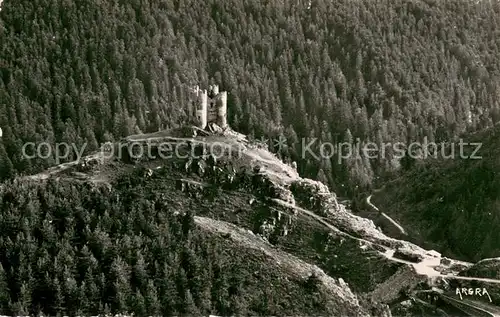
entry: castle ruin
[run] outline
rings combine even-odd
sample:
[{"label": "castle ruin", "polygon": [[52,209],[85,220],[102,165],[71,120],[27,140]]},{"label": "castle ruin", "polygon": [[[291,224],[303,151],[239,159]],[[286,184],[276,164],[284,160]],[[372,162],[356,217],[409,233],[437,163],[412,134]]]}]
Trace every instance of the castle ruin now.
[{"label": "castle ruin", "polygon": [[193,115],[196,120],[198,128],[205,129],[209,124],[214,123],[223,129],[227,128],[227,91],[219,92],[219,88],[218,85],[210,85],[208,90],[202,90],[197,86],[192,90],[191,103],[192,103]]}]

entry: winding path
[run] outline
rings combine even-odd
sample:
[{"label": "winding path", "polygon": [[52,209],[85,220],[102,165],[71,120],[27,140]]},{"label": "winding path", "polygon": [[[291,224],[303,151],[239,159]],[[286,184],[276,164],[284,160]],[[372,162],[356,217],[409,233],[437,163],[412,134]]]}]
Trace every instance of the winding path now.
[{"label": "winding path", "polygon": [[[488,283],[500,284],[500,280],[487,278],[471,277],[452,275],[444,275],[437,271],[436,271],[434,267],[440,264],[437,259],[425,259],[419,263],[415,263],[396,258],[393,256],[395,251],[388,249],[384,255],[389,259],[400,263],[404,263],[413,266],[417,274],[426,276],[432,279],[438,277],[445,279],[465,280],[472,281],[478,281]],[[461,300],[443,294],[439,294],[440,297],[447,302],[466,313],[471,314],[471,316],[477,316],[500,317],[500,308],[480,302],[468,300],[467,299]],[[380,213],[392,223],[404,234],[406,234],[402,227],[371,203],[371,199],[372,195],[369,195],[366,200],[367,204]]]},{"label": "winding path", "polygon": [[386,214],[385,213],[380,211],[378,207],[377,207],[371,203],[371,199],[372,195],[369,195],[366,200],[367,204],[382,215],[385,218],[391,222],[402,234],[407,235],[407,234],[403,227],[400,225],[394,220]]},{"label": "winding path", "polygon": [[375,245],[386,250],[385,252],[377,251],[378,252],[390,260],[396,262],[409,265],[413,267],[417,274],[426,276],[429,278],[436,278],[440,277],[442,278],[460,280],[477,281],[489,283],[500,284],[500,280],[496,279],[476,277],[471,277],[452,275],[446,275],[434,269],[440,265],[440,257],[425,257],[419,264],[394,257],[395,250],[392,249],[386,246],[363,238],[359,238],[354,236],[339,229],[327,221],[324,217],[320,216],[313,212],[278,199],[271,199],[274,201],[284,206],[298,211],[315,219],[330,229],[349,238],[371,245]]}]

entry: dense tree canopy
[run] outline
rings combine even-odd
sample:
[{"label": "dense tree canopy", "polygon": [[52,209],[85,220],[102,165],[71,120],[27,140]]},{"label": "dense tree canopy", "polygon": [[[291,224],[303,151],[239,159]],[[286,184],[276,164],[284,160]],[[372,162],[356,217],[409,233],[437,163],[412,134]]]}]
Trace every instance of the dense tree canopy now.
[{"label": "dense tree canopy", "polygon": [[179,196],[179,192],[151,190],[152,185],[162,184],[156,179],[146,186],[143,178],[128,175],[119,181],[114,188],[69,180],[62,181],[32,182],[18,181],[5,183],[0,190],[0,312],[5,315],[47,315],[51,316],[112,314],[125,313],[143,316],[257,315],[302,315],[312,313],[320,315],[335,315],[350,308],[339,306],[322,285],[306,288],[308,281],[285,273],[260,252],[234,244],[230,240],[203,230],[194,225],[192,206],[179,207],[171,198]]},{"label": "dense tree canopy", "polygon": [[496,127],[470,136],[465,141],[462,147],[463,157],[459,157],[460,146],[458,142],[448,149],[457,153],[456,159],[441,160],[429,159],[428,161],[415,164],[393,181],[386,183],[382,191],[374,194],[374,201],[379,208],[395,216],[407,228],[418,243],[431,243],[430,247],[437,249],[447,255],[470,261],[476,261],[487,258],[500,256],[500,233],[497,229],[500,225],[500,183],[498,178],[500,147],[498,136],[500,127]]}]

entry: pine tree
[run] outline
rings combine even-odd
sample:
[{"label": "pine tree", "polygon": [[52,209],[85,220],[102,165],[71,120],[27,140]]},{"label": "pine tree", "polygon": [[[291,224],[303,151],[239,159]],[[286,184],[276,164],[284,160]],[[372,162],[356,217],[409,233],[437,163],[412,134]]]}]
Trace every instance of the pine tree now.
[{"label": "pine tree", "polygon": [[146,306],[144,297],[143,296],[139,290],[137,290],[133,297],[133,303],[131,307],[131,310],[135,315],[140,316],[145,316],[147,315],[147,311],[149,311],[149,307]]},{"label": "pine tree", "polygon": [[0,180],[4,180],[10,178],[14,176],[14,170],[13,165],[8,155],[5,150],[4,146],[1,140],[0,141]]},{"label": "pine tree", "polygon": [[225,315],[229,314],[230,307],[229,298],[229,292],[228,294],[229,284],[226,275],[220,269],[216,269],[215,272],[215,277],[214,275],[215,280],[212,286],[212,301],[216,310],[217,314]]},{"label": "pine tree", "polygon": [[52,309],[56,314],[63,314],[65,310],[64,309],[64,295],[59,280],[55,277],[52,284],[53,285],[54,301]]},{"label": "pine tree", "polygon": [[319,169],[318,173],[316,177],[316,179],[324,184],[328,185],[329,183],[327,176],[326,176],[324,171],[322,170],[324,169]]},{"label": "pine tree", "polygon": [[12,310],[14,311],[17,316],[25,316],[31,314],[31,306],[32,302],[31,291],[30,286],[26,283],[22,283],[21,285],[19,297],[17,302],[14,306]]},{"label": "pine tree", "polygon": [[147,285],[148,275],[144,258],[140,252],[139,251],[137,255],[137,259],[136,263],[133,268],[134,284],[139,289],[143,291],[145,291]]},{"label": "pine tree", "polygon": [[161,314],[165,316],[174,316],[178,314],[178,305],[180,298],[175,282],[174,274],[172,272],[172,268],[166,265],[165,265],[162,270],[160,282],[160,288],[159,297],[161,301],[162,310]]},{"label": "pine tree", "polygon": [[157,290],[152,280],[149,280],[148,283],[144,297],[145,307],[147,307],[148,314],[150,315],[157,316],[160,312],[161,304],[159,299]]},{"label": "pine tree", "polygon": [[10,301],[10,292],[8,284],[7,275],[2,265],[0,263],[0,309],[2,312],[6,312],[8,310],[8,306]]},{"label": "pine tree", "polygon": [[112,301],[113,305],[112,307],[113,311],[121,312],[122,313],[127,311],[128,307],[127,303],[130,297],[129,274],[127,264],[119,257],[114,259],[111,266],[110,275],[110,280],[112,284],[112,292],[113,296]]},{"label": "pine tree", "polygon": [[189,290],[186,290],[184,296],[182,307],[183,307],[183,313],[188,316],[199,316],[200,312],[196,306],[191,293]]}]

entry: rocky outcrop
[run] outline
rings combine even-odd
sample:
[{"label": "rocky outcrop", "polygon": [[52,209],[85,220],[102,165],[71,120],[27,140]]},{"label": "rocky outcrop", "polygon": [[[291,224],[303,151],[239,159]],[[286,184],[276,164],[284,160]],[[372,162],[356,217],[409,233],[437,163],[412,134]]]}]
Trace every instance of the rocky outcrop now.
[{"label": "rocky outcrop", "polygon": [[339,210],[339,206],[336,197],[335,193],[330,192],[327,186],[320,182],[309,179],[299,179],[291,184],[290,188],[298,204],[305,208],[313,211],[322,216],[326,216],[330,214],[333,214]]},{"label": "rocky outcrop", "polygon": [[402,248],[398,248],[395,252],[393,256],[400,259],[415,263],[418,263],[422,261],[423,260],[423,256],[421,254],[410,252],[409,250]]},{"label": "rocky outcrop", "polygon": [[420,283],[425,282],[425,278],[416,274],[413,268],[407,266],[403,266],[398,269],[398,271],[388,279],[379,285],[371,294],[372,299],[376,302],[385,303],[391,303],[395,301],[401,297],[404,293],[409,291],[413,288]]},{"label": "rocky outcrop", "polygon": [[277,184],[273,184],[272,187],[272,197],[270,198],[274,198],[282,200],[292,205],[295,205],[295,198],[293,194],[290,189],[286,188],[282,185]]}]

